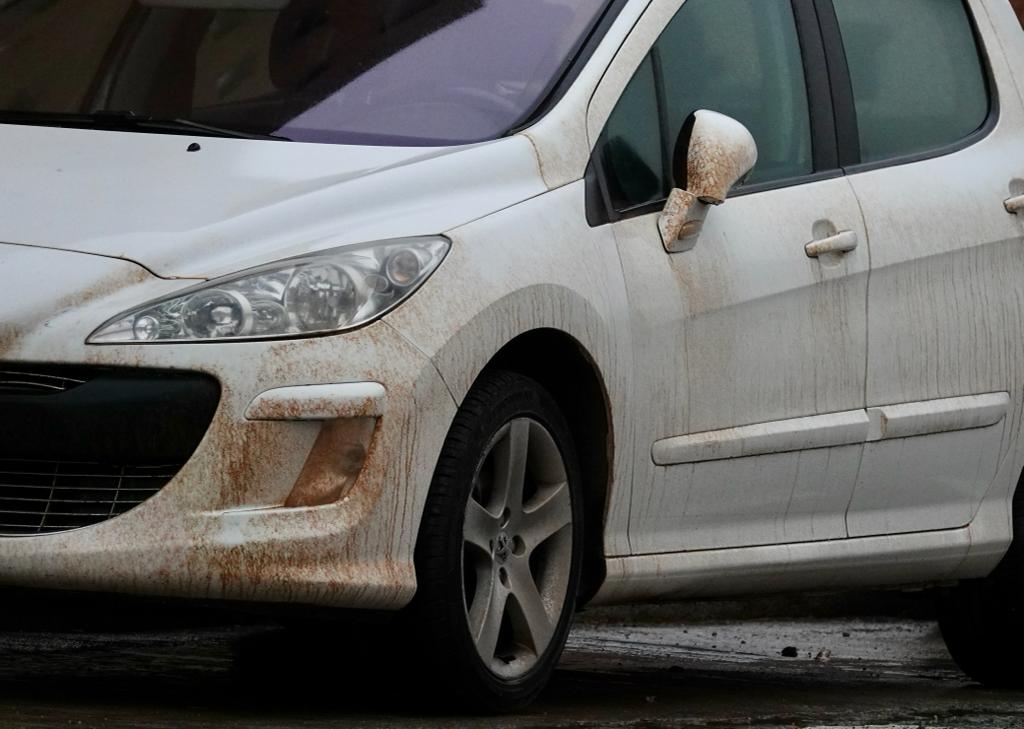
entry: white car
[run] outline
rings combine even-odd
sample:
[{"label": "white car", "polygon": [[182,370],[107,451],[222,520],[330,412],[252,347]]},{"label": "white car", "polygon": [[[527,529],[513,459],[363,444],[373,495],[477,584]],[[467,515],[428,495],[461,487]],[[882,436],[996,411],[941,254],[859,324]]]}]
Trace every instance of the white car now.
[{"label": "white car", "polygon": [[955,658],[973,678],[996,685],[1024,682],[1024,521],[1024,177],[1024,34],[1009,0],[5,0],[0,8],[0,582],[8,586],[405,612],[437,667],[429,673],[444,690],[489,709],[512,709],[536,697],[557,663],[574,611],[585,605],[859,586],[944,586],[943,628]]}]

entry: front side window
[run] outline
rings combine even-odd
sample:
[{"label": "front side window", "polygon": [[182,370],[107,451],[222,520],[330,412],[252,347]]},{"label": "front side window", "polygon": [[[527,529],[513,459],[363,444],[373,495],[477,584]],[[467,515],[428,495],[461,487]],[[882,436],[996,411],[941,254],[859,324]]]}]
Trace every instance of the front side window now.
[{"label": "front side window", "polygon": [[928,152],[957,142],[979,129],[988,117],[989,103],[986,79],[969,15],[962,0],[834,0],[851,78],[858,125],[862,162],[875,162]]},{"label": "front side window", "polygon": [[[678,134],[688,116],[701,108],[730,115],[746,125],[758,143],[758,162],[745,184],[768,183],[813,173],[811,132],[807,92],[796,24],[790,0],[687,0],[662,34],[611,114],[603,138],[603,155],[613,207],[620,212],[664,198],[673,183],[663,161],[671,158]],[[651,97],[657,90],[657,103]]]},{"label": "front side window", "polygon": [[603,134],[603,157],[613,203],[619,211],[664,199],[667,194],[667,173],[665,169],[661,126],[659,120],[655,73],[652,59],[648,56],[631,80],[608,121]]},{"label": "front side window", "polygon": [[608,5],[602,0],[77,0],[0,0],[0,119],[23,115],[128,112],[142,118],[174,119],[309,142],[428,145],[465,143],[500,137],[527,118],[541,104]]},{"label": "front side window", "polygon": [[738,119],[750,130],[758,146],[758,163],[747,179],[747,185],[797,177],[812,172],[811,134],[807,92],[797,31],[791,0],[688,0],[657,42],[664,75],[669,129],[678,131],[691,112],[706,108]]}]

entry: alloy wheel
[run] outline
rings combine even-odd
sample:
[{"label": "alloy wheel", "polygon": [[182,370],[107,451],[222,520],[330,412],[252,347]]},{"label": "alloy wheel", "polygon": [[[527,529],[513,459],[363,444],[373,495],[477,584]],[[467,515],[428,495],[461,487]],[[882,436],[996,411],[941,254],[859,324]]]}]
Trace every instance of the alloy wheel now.
[{"label": "alloy wheel", "polygon": [[465,511],[463,531],[463,594],[470,634],[480,656],[491,672],[503,679],[515,679],[529,673],[551,643],[567,597],[572,561],[572,500],[565,463],[552,435],[542,424],[532,418],[522,417],[511,420],[494,435],[478,466]]}]

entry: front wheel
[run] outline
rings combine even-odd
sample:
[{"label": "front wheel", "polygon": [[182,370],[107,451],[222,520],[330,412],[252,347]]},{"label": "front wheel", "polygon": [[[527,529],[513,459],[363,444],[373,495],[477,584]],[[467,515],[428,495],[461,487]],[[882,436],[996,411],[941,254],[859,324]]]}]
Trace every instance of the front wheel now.
[{"label": "front wheel", "polygon": [[570,432],[553,398],[537,382],[514,373],[500,372],[484,375],[460,408],[442,451],[428,498],[416,550],[418,591],[414,606],[416,625],[437,668],[434,681],[448,694],[475,708],[500,712],[520,708],[535,698],[546,684],[561,654],[569,629],[580,577],[583,522],[579,472]]}]

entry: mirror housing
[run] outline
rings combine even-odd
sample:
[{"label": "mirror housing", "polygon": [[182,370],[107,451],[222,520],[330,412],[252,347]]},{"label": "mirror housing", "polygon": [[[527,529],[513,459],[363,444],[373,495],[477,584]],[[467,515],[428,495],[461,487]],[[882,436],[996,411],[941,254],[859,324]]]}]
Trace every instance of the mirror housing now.
[{"label": "mirror housing", "polygon": [[716,206],[724,203],[730,190],[752,170],[757,160],[757,145],[748,129],[741,122],[722,114],[707,110],[698,110],[689,117],[681,130],[675,151],[674,168],[676,179],[685,189],[676,188],[671,191],[659,221],[659,228],[665,249],[670,253],[688,250],[695,244],[710,206]]}]

